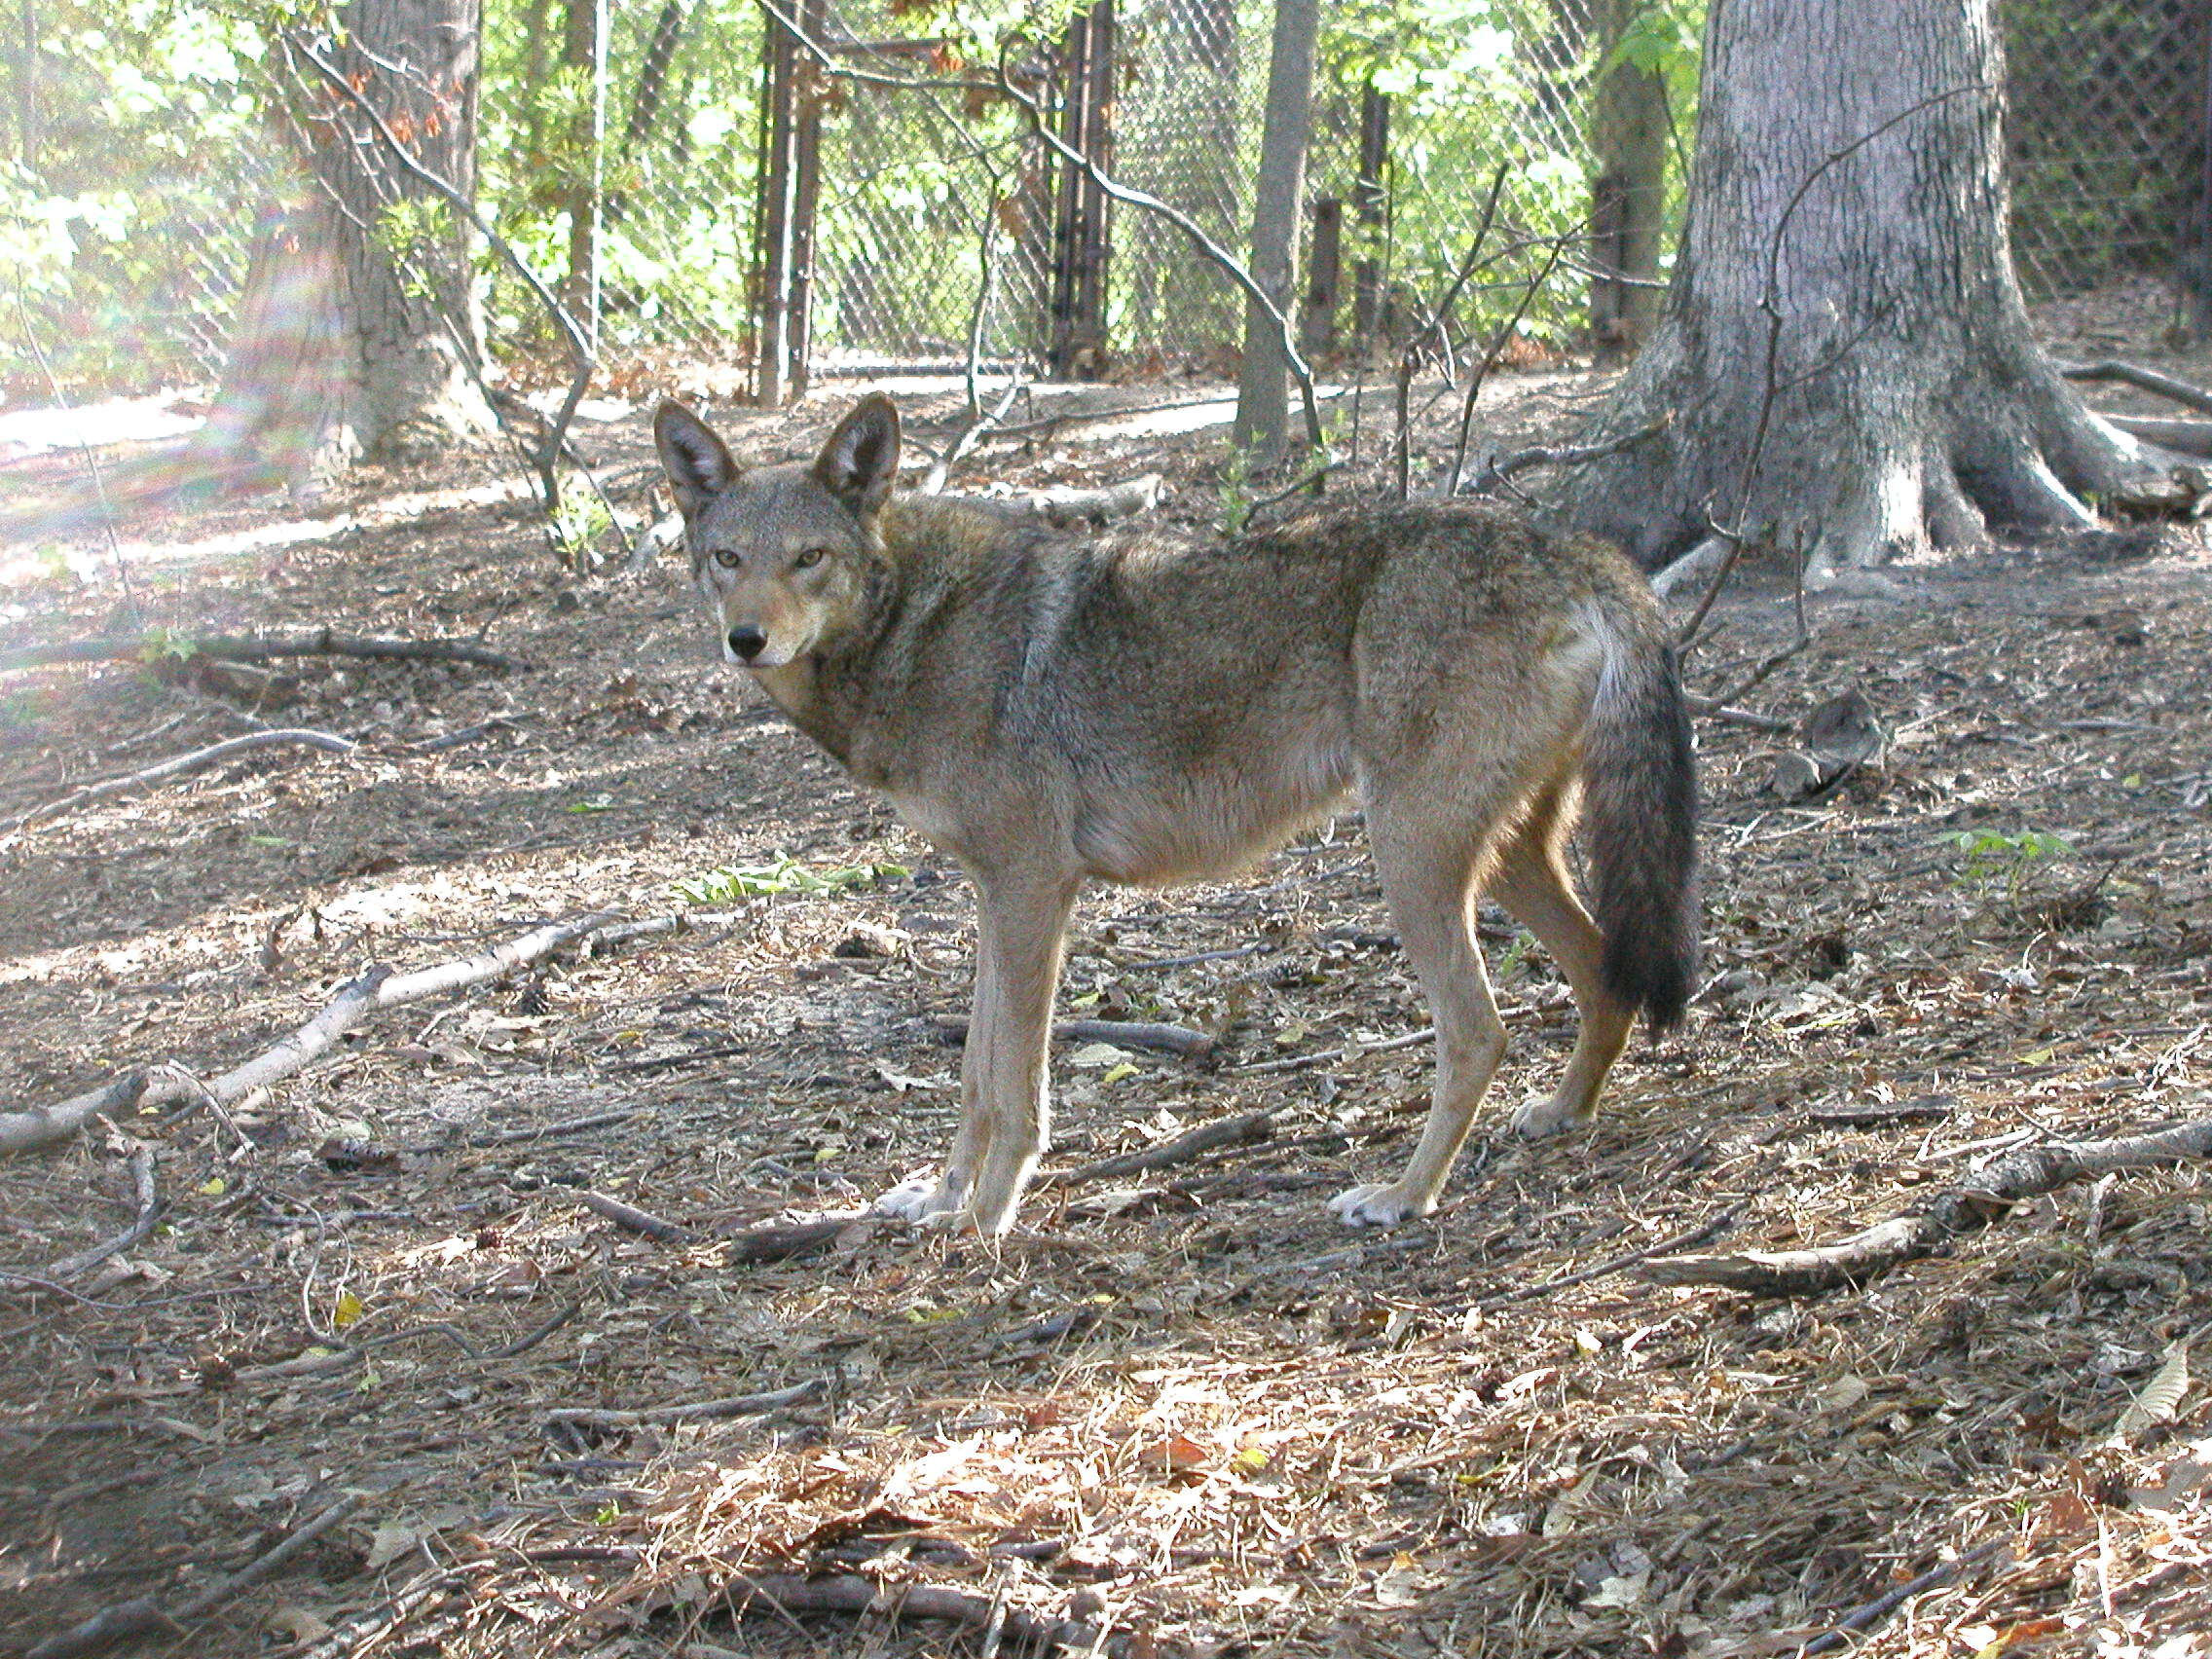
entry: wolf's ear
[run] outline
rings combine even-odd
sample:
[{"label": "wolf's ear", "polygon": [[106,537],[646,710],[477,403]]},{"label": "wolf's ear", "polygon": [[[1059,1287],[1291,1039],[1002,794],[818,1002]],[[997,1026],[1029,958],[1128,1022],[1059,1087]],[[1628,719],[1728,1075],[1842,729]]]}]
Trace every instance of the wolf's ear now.
[{"label": "wolf's ear", "polygon": [[899,415],[891,399],[880,391],[865,395],[831,432],[814,465],[812,477],[858,515],[866,518],[879,508],[892,491],[897,475],[901,441]]},{"label": "wolf's ear", "polygon": [[690,410],[672,400],[662,401],[653,420],[656,444],[680,511],[687,521],[735,481],[740,470],[723,442]]}]

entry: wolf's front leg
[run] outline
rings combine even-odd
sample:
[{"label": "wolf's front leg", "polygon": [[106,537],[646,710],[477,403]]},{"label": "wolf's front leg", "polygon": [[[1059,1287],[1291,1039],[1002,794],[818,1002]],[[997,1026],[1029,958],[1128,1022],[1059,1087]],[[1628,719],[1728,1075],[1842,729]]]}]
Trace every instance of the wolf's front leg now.
[{"label": "wolf's front leg", "polygon": [[1013,1224],[1023,1193],[1046,1147],[1049,1125],[1047,1072],[1051,1018],[1068,918],[1079,883],[1074,880],[1025,872],[978,880],[979,926],[976,999],[963,1062],[964,1124],[934,1202],[953,1193],[954,1225],[971,1224],[982,1236],[1002,1235]]}]

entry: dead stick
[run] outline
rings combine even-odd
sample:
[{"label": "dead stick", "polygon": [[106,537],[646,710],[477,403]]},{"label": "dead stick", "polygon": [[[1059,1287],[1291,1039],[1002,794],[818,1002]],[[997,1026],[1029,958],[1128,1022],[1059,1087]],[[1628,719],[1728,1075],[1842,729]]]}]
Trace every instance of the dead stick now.
[{"label": "dead stick", "polygon": [[1461,493],[1480,496],[1490,494],[1515,475],[1541,466],[1566,466],[1581,464],[1615,454],[1644,442],[1664,431],[1672,420],[1671,412],[1618,437],[1604,441],[1557,448],[1531,447],[1489,461],[1481,472],[1463,487]]},{"label": "dead stick", "polygon": [[1685,1285],[1713,1284],[1765,1296],[1802,1296],[1862,1284],[1904,1263],[1933,1255],[1952,1238],[1984,1228],[2015,1204],[2088,1176],[2203,1157],[2212,1151],[2212,1118],[2149,1133],[2083,1142],[2054,1142],[2015,1149],[1989,1165],[1979,1186],[1946,1192],[1925,1209],[1893,1218],[1832,1245],[1790,1251],[1653,1259],[1643,1265],[1641,1276],[1654,1283]]},{"label": "dead stick", "polygon": [[1206,1123],[1155,1147],[1106,1158],[1068,1171],[1045,1175],[1037,1184],[1045,1188],[1082,1185],[1159,1169],[1188,1161],[1215,1148],[1269,1140],[1273,1132],[1273,1112],[1263,1110]]},{"label": "dead stick", "polygon": [[1610,1275],[1647,1259],[1702,1244],[1733,1226],[1737,1211],[1732,1207],[1690,1230],[1638,1250],[1628,1252],[1587,1269],[1474,1301],[1467,1310],[1486,1310],[1539,1297]]},{"label": "dead stick", "polygon": [[1996,1554],[2009,1555],[2009,1547],[2001,1541],[1993,1541],[1918,1576],[1856,1609],[1828,1631],[1807,1642],[1797,1650],[1797,1659],[1807,1659],[1848,1645],[1851,1635],[1864,1630],[1889,1615],[1910,1598],[1945,1584],[1971,1567]]},{"label": "dead stick", "polygon": [[164,1209],[153,1153],[150,1147],[140,1145],[131,1152],[130,1168],[137,1206],[136,1218],[128,1230],[87,1250],[56,1261],[47,1271],[55,1279],[66,1279],[140,1242],[152,1232]]},{"label": "dead stick", "polygon": [[[895,1619],[939,1619],[975,1629],[988,1627],[994,1614],[991,1601],[942,1587],[880,1585],[871,1579],[850,1573],[815,1578],[794,1574],[739,1575],[724,1588],[723,1596],[739,1612],[757,1608],[787,1615],[829,1612],[860,1614],[874,1611]],[[1005,1609],[1004,1636],[1043,1650],[1056,1645],[1124,1659],[1130,1648],[1128,1637],[1070,1619],[1056,1619],[1019,1609]]]},{"label": "dead stick", "polygon": [[[1211,1054],[1219,1040],[1208,1033],[1170,1024],[1080,1019],[1055,1022],[1051,1033],[1056,1040],[1099,1041],[1125,1048],[1144,1049],[1171,1052],[1186,1058],[1203,1058]],[[964,1043],[971,1024],[967,1016],[940,1015],[933,1023],[951,1042]]]},{"label": "dead stick", "polygon": [[2212,414],[2212,392],[2170,376],[2122,361],[2107,359],[2088,363],[2058,362],[2054,365],[2063,377],[2074,380],[2121,382],[2205,413]]},{"label": "dead stick", "polygon": [[712,1420],[761,1415],[812,1399],[826,1390],[826,1382],[816,1379],[781,1390],[697,1402],[685,1405],[634,1411],[579,1408],[558,1409],[547,1414],[547,1423],[564,1427],[613,1430],[647,1426],[667,1426],[695,1421]]},{"label": "dead stick", "polygon": [[0,653],[0,672],[41,666],[113,660],[152,660],[163,656],[199,657],[237,662],[260,662],[290,656],[336,655],[366,659],[450,661],[509,670],[528,667],[519,660],[472,642],[441,639],[424,640],[341,635],[325,627],[307,631],[255,633],[241,636],[179,636],[165,633],[104,637],[23,646]]},{"label": "dead stick", "polygon": [[695,1235],[688,1229],[657,1217],[605,1194],[585,1189],[577,1194],[578,1202],[625,1229],[665,1243],[687,1244],[695,1241]]},{"label": "dead stick", "polygon": [[397,976],[379,965],[349,984],[321,1014],[266,1051],[204,1084],[181,1072],[152,1078],[122,1079],[55,1106],[0,1115],[0,1155],[32,1150],[69,1136],[96,1117],[120,1109],[116,1102],[128,1096],[142,1108],[208,1099],[222,1106],[300,1071],[334,1047],[344,1035],[378,1012],[435,995],[502,978],[619,920],[612,912],[596,912],[573,920],[551,924],[473,955]]},{"label": "dead stick", "polygon": [[155,1634],[178,1634],[184,1626],[210,1613],[278,1570],[321,1535],[350,1518],[361,1507],[362,1498],[350,1494],[334,1503],[244,1567],[168,1611],[150,1596],[113,1606],[30,1649],[25,1659],[87,1659],[133,1638]]},{"label": "dead stick", "polygon": [[277,746],[307,746],[341,755],[352,753],[357,745],[334,734],[302,727],[256,731],[173,757],[127,775],[88,785],[67,795],[27,810],[9,828],[11,833],[92,801],[191,773],[247,752]]},{"label": "dead stick", "polygon": [[822,1221],[756,1228],[733,1234],[726,1242],[727,1260],[734,1265],[749,1265],[788,1260],[830,1246],[846,1229],[870,1218],[866,1214],[827,1219]]}]

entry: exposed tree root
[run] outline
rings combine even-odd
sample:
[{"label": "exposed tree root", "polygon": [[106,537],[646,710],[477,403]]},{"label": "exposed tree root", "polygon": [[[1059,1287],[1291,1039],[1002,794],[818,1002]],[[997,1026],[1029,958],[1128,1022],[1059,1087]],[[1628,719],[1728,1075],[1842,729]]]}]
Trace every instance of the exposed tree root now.
[{"label": "exposed tree root", "polygon": [[1767,1297],[1806,1296],[1863,1283],[1902,1264],[1937,1253],[1951,1238],[1985,1228],[2015,1204],[2087,1176],[2205,1157],[2212,1149],[2212,1119],[2201,1119],[2151,1133],[2082,1142],[2057,1142],[2020,1148],[1994,1161],[1980,1185],[1945,1193],[1925,1209],[1885,1221],[1836,1244],[1801,1250],[1664,1258],[1643,1264],[1641,1277],[1662,1284],[1714,1284]]}]

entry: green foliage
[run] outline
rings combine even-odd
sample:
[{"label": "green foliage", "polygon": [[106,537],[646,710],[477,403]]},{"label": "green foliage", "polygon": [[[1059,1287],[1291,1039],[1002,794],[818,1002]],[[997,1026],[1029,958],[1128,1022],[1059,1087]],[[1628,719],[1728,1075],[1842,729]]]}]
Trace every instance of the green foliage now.
[{"label": "green foliage", "polygon": [[1962,830],[1946,837],[1960,854],[1960,879],[1987,893],[2001,886],[2008,905],[2017,909],[2024,887],[2035,872],[2058,861],[2075,858],[2075,848],[2061,836],[2030,829],[2011,832],[1990,830]]},{"label": "green foliage", "polygon": [[875,887],[883,882],[906,877],[911,871],[900,865],[875,863],[812,870],[780,852],[770,864],[745,866],[720,866],[672,882],[672,891],[692,903],[723,903],[756,897],[794,894],[824,895]]}]

